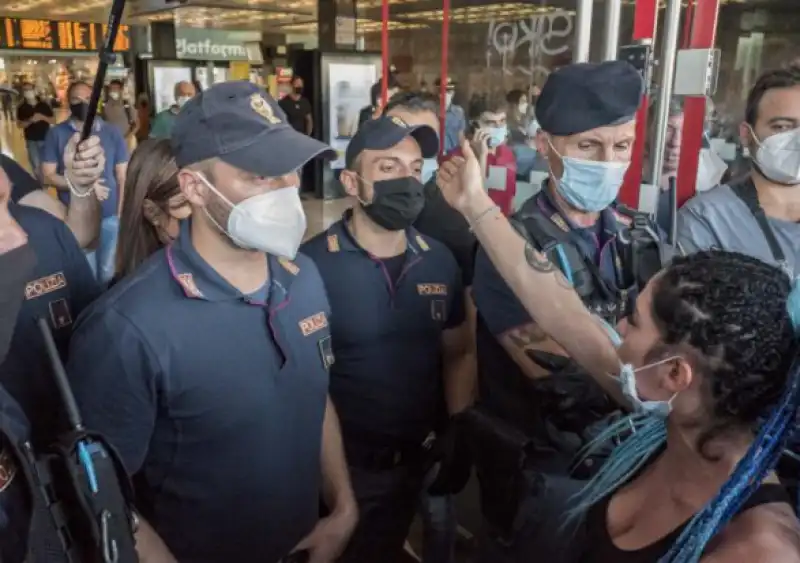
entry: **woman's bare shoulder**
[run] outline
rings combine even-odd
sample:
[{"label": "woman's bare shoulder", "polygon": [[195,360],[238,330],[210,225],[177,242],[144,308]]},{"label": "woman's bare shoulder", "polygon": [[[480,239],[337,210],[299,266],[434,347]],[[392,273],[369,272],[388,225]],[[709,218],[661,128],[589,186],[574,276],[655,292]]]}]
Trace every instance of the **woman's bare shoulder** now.
[{"label": "woman's bare shoulder", "polygon": [[703,563],[738,563],[744,561],[755,563],[800,563],[800,523],[789,505],[782,503],[772,503],[758,506],[746,511],[740,515],[722,532],[710,553],[703,559]]}]

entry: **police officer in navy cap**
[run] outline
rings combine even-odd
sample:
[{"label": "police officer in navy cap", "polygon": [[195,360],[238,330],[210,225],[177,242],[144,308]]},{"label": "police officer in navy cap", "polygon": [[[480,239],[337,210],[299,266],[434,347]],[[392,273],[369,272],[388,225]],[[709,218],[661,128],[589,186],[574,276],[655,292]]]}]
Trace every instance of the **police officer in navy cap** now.
[{"label": "police officer in navy cap", "polygon": [[[137,271],[117,283],[81,317],[72,340],[68,371],[87,426],[103,433],[118,450],[137,487],[138,510],[181,563],[279,562],[294,550],[305,551],[313,563],[334,561],[355,526],[357,512],[351,489],[336,414],[328,398],[328,369],[333,362],[329,325],[330,313],[323,283],[313,262],[297,252],[307,225],[298,191],[298,170],[316,155],[332,156],[331,148],[292,129],[276,102],[257,86],[245,81],[219,83],[197,95],[182,108],[171,135],[181,191],[192,208],[191,218],[183,222],[178,239],[146,260]],[[329,515],[319,521],[320,495],[326,503]]]},{"label": "police officer in navy cap", "polygon": [[[536,248],[546,254],[599,317],[612,325],[630,313],[632,301],[648,277],[659,269],[657,229],[644,214],[617,206],[615,202],[631,159],[635,135],[635,115],[643,94],[643,79],[629,63],[615,61],[598,64],[572,64],[551,73],[536,103],[536,117],[542,130],[536,136],[537,150],[547,159],[549,175],[540,192],[527,201],[513,217],[513,223]],[[602,392],[572,364],[561,348],[540,329],[496,271],[483,249],[478,249],[472,293],[478,310],[478,346],[481,407],[487,415],[482,420],[511,427],[522,437],[519,446],[525,469],[567,475],[575,453],[586,443],[597,423],[609,414],[612,408]],[[476,457],[485,501],[484,512],[492,540],[512,541],[526,496],[506,485],[513,477],[491,463],[498,457],[487,454]],[[481,445],[482,452],[493,452],[496,445],[490,439]],[[502,560],[502,554],[493,554],[494,561]],[[482,471],[482,464],[491,464],[490,470]]]},{"label": "police officer in navy cap", "polygon": [[358,201],[338,222],[303,245],[302,251],[314,260],[325,283],[332,310],[331,332],[335,362],[331,369],[331,396],[342,420],[342,433],[360,514],[360,523],[340,563],[394,562],[403,560],[403,546],[425,483],[425,478],[437,455],[434,443],[447,429],[448,416],[463,407],[461,378],[469,382],[475,359],[470,353],[472,340],[465,318],[461,273],[451,252],[441,243],[421,234],[412,225],[425,204],[424,188],[420,180],[423,161],[438,152],[438,135],[427,125],[409,125],[397,116],[383,116],[365,123],[348,145],[341,180],[347,193]]}]

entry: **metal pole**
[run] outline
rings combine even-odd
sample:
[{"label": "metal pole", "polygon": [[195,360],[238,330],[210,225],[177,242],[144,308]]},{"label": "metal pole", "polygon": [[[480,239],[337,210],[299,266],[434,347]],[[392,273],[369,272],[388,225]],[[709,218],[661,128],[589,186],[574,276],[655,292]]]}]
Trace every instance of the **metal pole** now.
[{"label": "metal pole", "polygon": [[381,40],[382,62],[382,80],[380,102],[381,108],[386,106],[388,95],[388,81],[390,65],[389,62],[389,0],[382,0],[381,19]]},{"label": "metal pole", "polygon": [[440,111],[439,152],[440,156],[444,156],[444,149],[446,118],[447,107],[446,102],[446,92],[448,71],[449,43],[450,7],[450,0],[443,0],[442,21],[442,28],[441,41],[442,39],[441,54],[440,85],[439,93],[440,99]]},{"label": "metal pole", "polygon": [[620,31],[621,9],[622,0],[605,0],[604,42],[603,55],[603,61],[617,60]]},{"label": "metal pole", "polygon": [[666,9],[665,26],[662,54],[659,63],[660,70],[659,91],[657,102],[657,108],[656,125],[650,145],[651,172],[650,183],[655,186],[659,186],[662,173],[663,165],[664,150],[668,125],[670,101],[672,96],[675,63],[677,51],[677,44],[680,25],[681,5],[681,0],[668,0]]},{"label": "metal pole", "polygon": [[589,62],[593,0],[578,0],[577,7],[575,42],[573,62]]}]

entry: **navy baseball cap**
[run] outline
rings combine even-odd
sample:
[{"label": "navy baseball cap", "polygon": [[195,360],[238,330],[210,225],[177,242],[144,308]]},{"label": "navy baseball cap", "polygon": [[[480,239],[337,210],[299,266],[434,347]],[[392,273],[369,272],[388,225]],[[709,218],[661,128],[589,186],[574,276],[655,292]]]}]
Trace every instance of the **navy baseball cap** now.
[{"label": "navy baseball cap", "polygon": [[347,146],[345,157],[346,168],[351,168],[357,157],[365,150],[385,150],[395,146],[408,136],[414,137],[420,147],[423,158],[433,158],[438,154],[439,144],[438,136],[434,129],[426,125],[409,125],[396,116],[383,116],[367,121],[363,124]]},{"label": "navy baseball cap", "polygon": [[285,114],[274,99],[261,88],[248,81],[230,81],[216,84],[196,95],[182,107],[176,118],[171,137],[171,146],[178,166],[182,167],[215,157],[235,167],[263,177],[279,177],[295,171],[317,156],[335,158],[335,152],[328,145],[296,131],[288,123]]}]

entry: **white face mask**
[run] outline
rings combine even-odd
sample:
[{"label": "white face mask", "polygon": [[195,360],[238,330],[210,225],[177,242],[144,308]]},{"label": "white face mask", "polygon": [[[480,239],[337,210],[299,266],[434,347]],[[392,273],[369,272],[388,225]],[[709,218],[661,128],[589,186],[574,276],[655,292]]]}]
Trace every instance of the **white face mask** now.
[{"label": "white face mask", "polygon": [[800,184],[800,128],[778,133],[759,141],[751,129],[752,133],[758,144],[758,148],[755,157],[755,162],[766,177],[776,183],[794,186]]},{"label": "white face mask", "polygon": [[452,103],[453,98],[454,94],[453,92],[447,92],[445,97],[446,107],[450,107]]},{"label": "white face mask", "polygon": [[206,215],[238,246],[245,249],[256,250],[280,257],[294,259],[306,230],[306,218],[300,197],[298,187],[289,187],[272,190],[246,199],[237,204],[233,204],[214,187],[202,174],[196,175],[221,199],[232,208],[227,221],[227,230],[217,223],[206,211]]},{"label": "white face mask", "polygon": [[36,95],[34,91],[30,90],[26,90],[23,95],[24,95],[24,98],[28,101],[33,101],[36,99]]},{"label": "white face mask", "polygon": [[526,103],[520,103],[518,106],[518,110],[521,115],[526,115],[528,110],[529,105]]},{"label": "white face mask", "polygon": [[179,108],[184,106],[191,98],[192,97],[186,96],[181,96],[177,98],[176,103]]},{"label": "white face mask", "polygon": [[113,100],[119,100],[120,98],[120,93],[115,91],[109,93],[109,97]]}]

